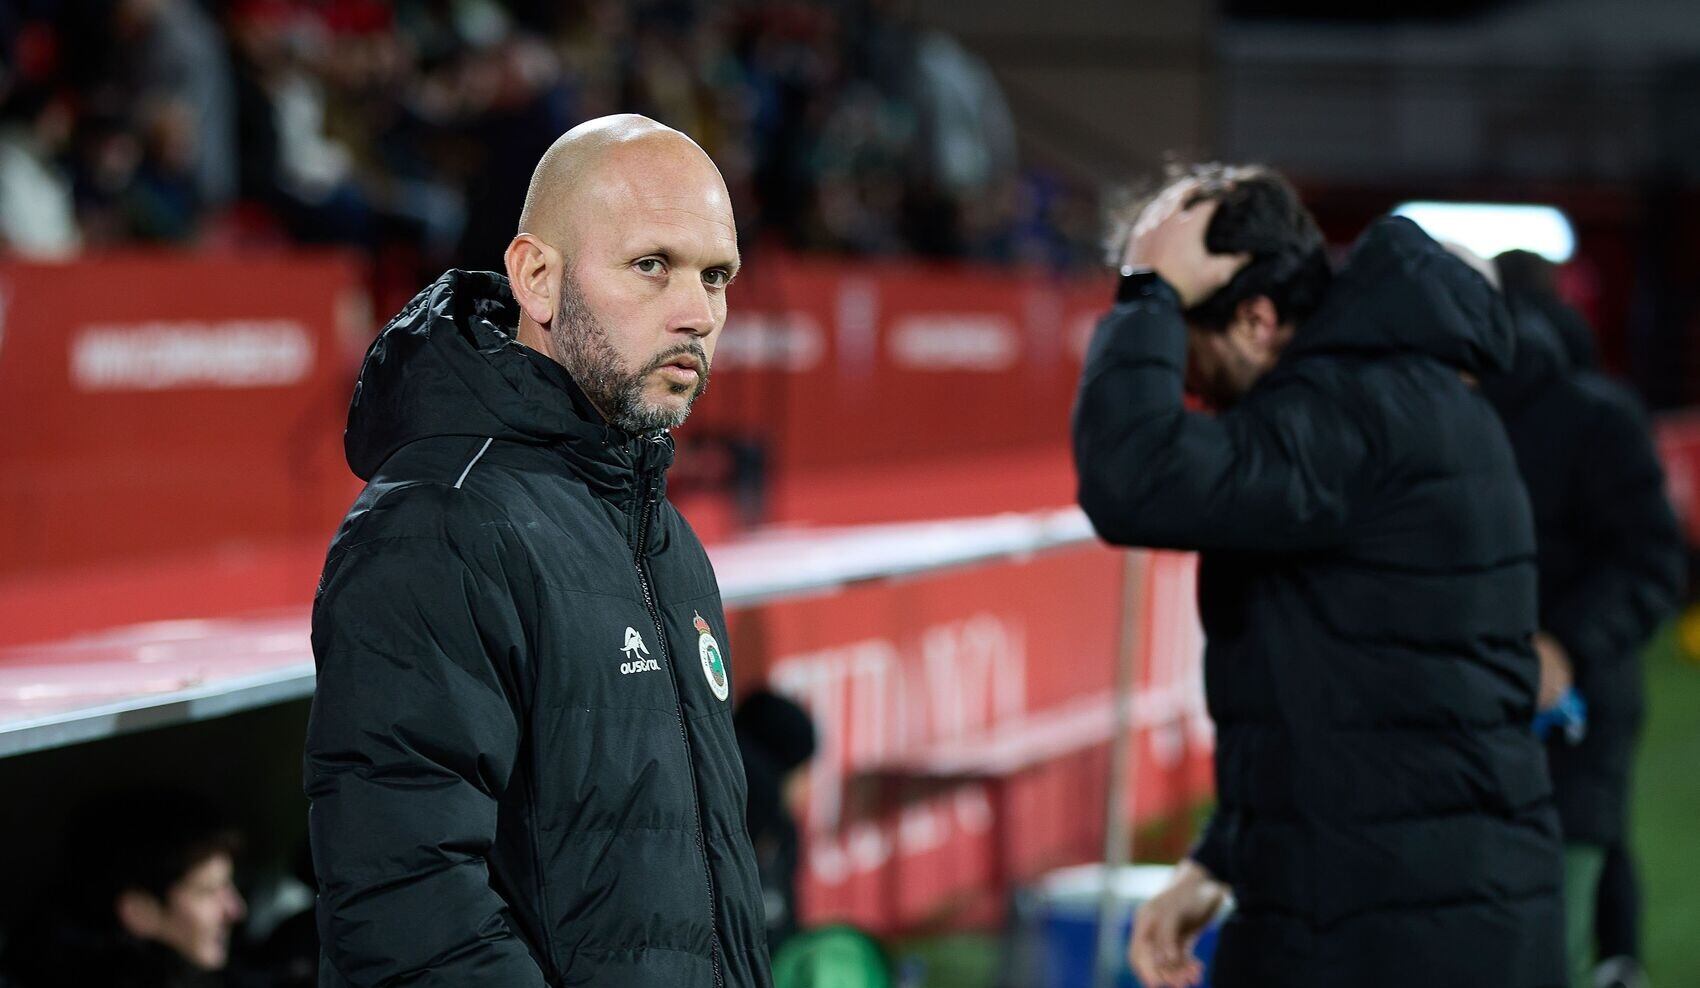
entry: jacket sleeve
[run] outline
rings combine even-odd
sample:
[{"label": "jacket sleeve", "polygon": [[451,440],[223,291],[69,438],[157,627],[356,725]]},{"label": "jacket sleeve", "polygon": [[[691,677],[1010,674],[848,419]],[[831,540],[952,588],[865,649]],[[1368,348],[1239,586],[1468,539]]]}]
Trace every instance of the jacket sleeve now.
[{"label": "jacket sleeve", "polygon": [[544,987],[545,977],[515,930],[507,905],[492,887],[487,860],[496,833],[498,800],[512,780],[522,730],[515,671],[526,640],[512,599],[491,589],[500,578],[486,563],[470,563],[445,542],[429,538],[387,538],[355,545],[333,564],[315,607],[313,641],[319,671],[305,748],[305,788],[310,801],[309,830],[318,882],[322,962],[343,984],[360,985]]},{"label": "jacket sleeve", "polygon": [[1182,400],[1187,331],[1173,293],[1165,288],[1157,296],[1118,305],[1100,322],[1091,343],[1073,415],[1073,443],[1080,503],[1102,539],[1115,544],[1184,549],[1292,550],[1324,547],[1341,539],[1348,523],[1349,488],[1364,472],[1370,449],[1356,418],[1310,384],[1291,378],[1274,388],[1263,386],[1237,407],[1217,417],[1188,411]]},{"label": "jacket sleeve", "polygon": [[1219,805],[1213,812],[1203,832],[1191,850],[1188,856],[1209,871],[1214,879],[1231,886],[1237,882],[1230,865],[1232,858],[1232,824],[1229,812]]},{"label": "jacket sleeve", "polygon": [[1597,401],[1586,435],[1567,438],[1584,454],[1576,473],[1577,497],[1571,515],[1584,529],[1585,577],[1560,592],[1545,608],[1547,628],[1571,655],[1579,688],[1586,698],[1591,683],[1633,664],[1659,624],[1675,611],[1683,582],[1685,555],[1678,525],[1665,493],[1665,480],[1644,414],[1626,397]]}]

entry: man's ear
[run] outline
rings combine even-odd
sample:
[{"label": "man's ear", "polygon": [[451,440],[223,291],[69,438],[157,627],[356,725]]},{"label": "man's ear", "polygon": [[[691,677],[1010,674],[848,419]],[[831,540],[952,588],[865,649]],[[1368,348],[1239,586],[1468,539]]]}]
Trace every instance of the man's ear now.
[{"label": "man's ear", "polygon": [[1245,342],[1261,349],[1284,344],[1290,335],[1290,327],[1282,327],[1274,303],[1266,296],[1259,295],[1247,298],[1238,303],[1230,329]]},{"label": "man's ear", "polygon": [[1278,354],[1292,339],[1292,324],[1283,323],[1268,296],[1251,296],[1234,307],[1234,319],[1227,327],[1227,332],[1241,348],[1262,354]]},{"label": "man's ear", "polygon": [[559,253],[552,247],[531,234],[521,233],[512,240],[503,255],[511,290],[524,315],[539,326],[548,326],[554,317],[561,274],[556,269],[561,259]]},{"label": "man's ear", "polygon": [[119,893],[114,901],[114,910],[120,926],[130,935],[139,939],[154,939],[163,921],[163,905],[151,895],[138,889],[129,889]]}]

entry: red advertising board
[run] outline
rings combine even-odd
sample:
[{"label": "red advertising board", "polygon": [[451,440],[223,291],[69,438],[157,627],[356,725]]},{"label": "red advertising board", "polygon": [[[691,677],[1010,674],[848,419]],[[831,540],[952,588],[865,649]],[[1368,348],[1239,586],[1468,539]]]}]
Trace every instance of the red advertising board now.
[{"label": "red advertising board", "polygon": [[122,255],[63,264],[0,262],[0,486],[0,577],[63,567],[305,538],[326,539],[351,497],[351,480],[341,463],[340,430],[351,382],[349,350],[364,348],[371,327],[357,266],[334,255],[216,258]]},{"label": "red advertising board", "polygon": [[[42,710],[42,670],[82,663],[89,675],[165,692],[260,668],[222,658],[259,641],[280,662],[305,663],[304,615],[320,554],[358,486],[342,462],[340,437],[354,368],[372,332],[356,267],[337,257],[192,258],[119,256],[59,265],[0,263],[0,542],[0,644],[16,691]],[[741,683],[768,682],[815,713],[823,744],[804,781],[805,919],[847,919],[884,931],[926,921],[969,896],[985,897],[1050,866],[1090,859],[1101,851],[1116,656],[1131,648],[1140,668],[1132,812],[1137,819],[1170,812],[1208,792],[1211,734],[1203,703],[1192,557],[1080,547],[908,579],[860,583],[829,594],[733,608],[730,640]],[[740,280],[714,369],[714,386],[681,437],[681,465],[688,468],[694,440],[717,431],[753,437],[768,444],[772,519],[830,521],[973,514],[1066,503],[1071,494],[1066,421],[1085,338],[1104,307],[1105,284],[981,270],[809,261],[762,255]],[[1691,538],[1700,536],[1700,419],[1677,417],[1659,423],[1660,449]],[[33,644],[112,626],[235,614],[260,624],[175,626],[42,651]],[[81,699],[111,699],[111,682],[83,682]],[[148,675],[112,671],[148,648]],[[1123,599],[1135,602],[1132,641],[1123,641]],[[708,532],[702,503],[686,512]]]},{"label": "red advertising board", "polygon": [[945,458],[960,459],[1024,449],[1062,447],[1085,340],[1108,304],[1110,285],[1101,278],[1062,278],[983,267],[861,263],[764,255],[751,261],[729,297],[730,314],[715,358],[713,388],[681,433],[684,444],[700,433],[734,432],[764,439],[776,471],[797,474]]},{"label": "red advertising board", "polygon": [[[342,461],[341,435],[354,373],[374,327],[358,265],[335,253],[283,253],[236,257],[160,253],[100,255],[60,264],[0,261],[0,452],[0,610],[25,615],[3,637],[22,642],[156,616],[227,613],[226,593],[206,594],[207,580],[142,580],[112,616],[53,607],[38,629],[29,626],[43,580],[103,580],[114,566],[214,573],[244,554],[310,555],[322,549],[359,486]],[[687,480],[705,461],[699,436],[727,435],[761,444],[766,462],[763,521],[844,523],[1028,509],[1068,502],[1072,494],[1063,435],[1081,348],[1106,291],[1102,283],[988,269],[834,262],[763,253],[740,280],[715,365],[714,387],[682,434],[676,491],[706,538],[725,538],[753,519],[734,510],[732,494]]]},{"label": "red advertising board", "polygon": [[1659,417],[1655,425],[1655,437],[1660,458],[1666,472],[1667,490],[1682,526],[1685,537],[1691,546],[1700,545],[1700,412],[1687,411]]},{"label": "red advertising board", "polygon": [[[227,257],[161,254],[96,256],[67,263],[0,262],[0,414],[10,426],[0,436],[0,577],[294,540],[325,542],[357,486],[342,463],[340,439],[354,372],[374,326],[357,264],[323,252]],[[681,435],[681,464],[688,472],[697,436],[730,435],[761,444],[768,467],[766,520],[839,522],[981,512],[1058,503],[1070,495],[1057,470],[1081,347],[1106,293],[1102,282],[980,268],[832,262],[763,253],[740,280],[715,365],[714,388]],[[701,504],[710,535],[730,530],[730,514],[711,500]],[[1003,483],[962,482],[974,464],[997,464]],[[888,496],[893,476],[915,481],[916,500]],[[1028,464],[1044,463],[1040,480]]]},{"label": "red advertising board", "polygon": [[999,901],[1009,882],[1035,876],[1046,868],[1095,859],[1102,851],[1115,662],[1121,642],[1123,579],[1136,580],[1138,668],[1137,745],[1130,811],[1140,820],[1171,812],[1209,792],[1212,735],[1202,698],[1201,637],[1193,601],[1194,557],[1168,553],[1125,555],[1083,546],[1024,561],[1019,560],[733,612],[730,629],[742,680],[761,681],[801,702],[816,718],[822,744],[806,778],[804,916],[810,922],[846,920],[883,930],[912,926],[969,899]]}]

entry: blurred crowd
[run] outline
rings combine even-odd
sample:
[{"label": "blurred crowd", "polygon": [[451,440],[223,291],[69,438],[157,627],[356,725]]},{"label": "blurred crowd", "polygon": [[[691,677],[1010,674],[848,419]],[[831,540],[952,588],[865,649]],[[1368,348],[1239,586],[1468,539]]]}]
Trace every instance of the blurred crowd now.
[{"label": "blurred crowd", "polygon": [[62,256],[87,248],[140,243],[219,247],[274,243],[342,244],[428,270],[445,264],[493,268],[512,233],[532,165],[553,138],[582,120],[619,110],[646,113],[697,138],[718,162],[732,189],[744,240],[810,251],[980,259],[1068,267],[1096,262],[1097,208],[1091,192],[1061,177],[1019,166],[1010,112],[986,65],[947,35],[914,25],[885,0],[84,0],[17,0],[0,6],[0,248],[31,256]]}]

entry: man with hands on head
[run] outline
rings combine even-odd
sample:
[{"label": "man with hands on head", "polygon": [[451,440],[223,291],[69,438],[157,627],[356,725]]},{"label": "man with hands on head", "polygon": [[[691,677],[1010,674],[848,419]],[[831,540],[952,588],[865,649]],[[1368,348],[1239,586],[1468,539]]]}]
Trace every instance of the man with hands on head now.
[{"label": "man with hands on head", "polygon": [[[1542,751],[1530,731],[1536,696],[1534,539],[1529,505],[1501,425],[1474,382],[1510,363],[1513,333],[1503,302],[1483,279],[1402,218],[1375,223],[1334,274],[1319,231],[1288,183],[1267,169],[1210,165],[1181,174],[1141,211],[1128,237],[1117,301],[1093,336],[1074,412],[1073,439],[1081,503],[1100,535],[1112,544],[1200,550],[1199,609],[1207,639],[1206,694],[1217,729],[1217,810],[1165,890],[1139,908],[1129,961],[1149,988],[1195,984],[1202,972],[1189,948],[1232,891],[1236,905],[1223,929],[1213,977],[1219,986],[1459,986],[1557,988],[1564,983],[1559,838]],[[1213,405],[1213,415],[1187,410],[1184,389]]]}]

